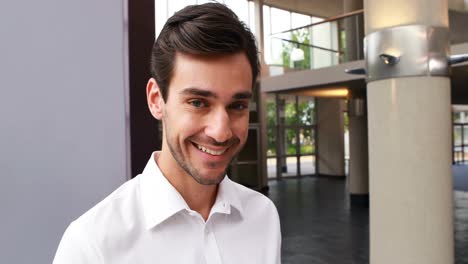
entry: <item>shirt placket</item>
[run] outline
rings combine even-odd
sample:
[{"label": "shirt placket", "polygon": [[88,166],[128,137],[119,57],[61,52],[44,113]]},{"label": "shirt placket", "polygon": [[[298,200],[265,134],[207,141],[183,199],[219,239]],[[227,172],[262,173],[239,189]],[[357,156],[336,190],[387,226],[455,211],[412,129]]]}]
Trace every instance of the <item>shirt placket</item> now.
[{"label": "shirt placket", "polygon": [[209,223],[208,221],[204,226],[204,232],[203,230],[204,238],[204,248],[205,254],[206,264],[221,264],[222,262],[218,246],[215,237],[213,230],[213,229]]}]

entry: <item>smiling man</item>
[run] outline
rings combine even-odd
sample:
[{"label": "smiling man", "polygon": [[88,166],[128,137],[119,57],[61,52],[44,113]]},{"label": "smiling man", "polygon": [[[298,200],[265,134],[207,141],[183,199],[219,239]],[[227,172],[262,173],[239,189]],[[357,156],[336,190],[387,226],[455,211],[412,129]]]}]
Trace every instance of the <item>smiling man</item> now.
[{"label": "smiling man", "polygon": [[65,232],[54,259],[54,264],[93,263],[119,264],[128,263],[280,263],[281,236],[278,213],[272,202],[263,195],[231,181],[225,174],[227,167],[246,142],[249,120],[249,102],[251,98],[253,85],[259,73],[259,62],[257,48],[252,34],[230,9],[221,4],[211,3],[202,5],[186,7],[169,19],[154,44],[151,61],[152,78],[147,83],[147,100],[150,113],[163,124],[163,140],[162,149],[153,153],[142,174],[127,182],[105,199],[71,224]]}]

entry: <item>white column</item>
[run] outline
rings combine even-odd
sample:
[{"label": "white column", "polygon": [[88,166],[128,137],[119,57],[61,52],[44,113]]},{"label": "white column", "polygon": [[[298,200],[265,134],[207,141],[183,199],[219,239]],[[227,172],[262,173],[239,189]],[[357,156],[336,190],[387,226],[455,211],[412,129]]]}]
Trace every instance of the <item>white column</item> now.
[{"label": "white column", "polygon": [[[446,77],[421,76],[386,79],[370,82],[367,87],[369,130],[370,216],[370,264],[417,264],[422,263],[429,264],[454,263],[454,255],[451,162],[451,129],[450,80]],[[448,27],[448,5],[446,0],[396,0],[388,1],[366,0],[364,4],[365,10],[366,34],[401,25],[419,25]]]}]

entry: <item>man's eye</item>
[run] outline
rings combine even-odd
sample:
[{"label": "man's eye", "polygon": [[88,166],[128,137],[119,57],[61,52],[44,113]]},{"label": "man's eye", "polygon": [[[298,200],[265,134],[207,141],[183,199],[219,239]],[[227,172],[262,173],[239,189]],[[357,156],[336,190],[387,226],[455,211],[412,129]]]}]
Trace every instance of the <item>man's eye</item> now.
[{"label": "man's eye", "polygon": [[236,103],[234,103],[230,105],[230,109],[241,111],[247,109],[248,107],[248,103],[240,102]]},{"label": "man's eye", "polygon": [[205,107],[206,105],[206,103],[201,100],[192,100],[188,102],[188,103],[194,107],[198,108]]}]

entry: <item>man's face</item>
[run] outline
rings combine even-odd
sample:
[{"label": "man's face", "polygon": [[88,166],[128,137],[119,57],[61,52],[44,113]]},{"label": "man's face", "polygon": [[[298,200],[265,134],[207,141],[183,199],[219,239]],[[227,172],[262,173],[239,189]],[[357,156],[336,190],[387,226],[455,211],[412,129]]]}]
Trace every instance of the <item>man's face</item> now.
[{"label": "man's face", "polygon": [[167,100],[163,103],[162,118],[164,130],[163,143],[163,151],[169,149],[175,166],[179,166],[199,183],[206,185],[219,183],[224,177],[226,168],[234,157],[241,149],[247,139],[249,115],[249,101],[252,95],[251,88],[252,80],[251,67],[244,53],[212,57],[177,54],[173,74],[169,86]]}]

